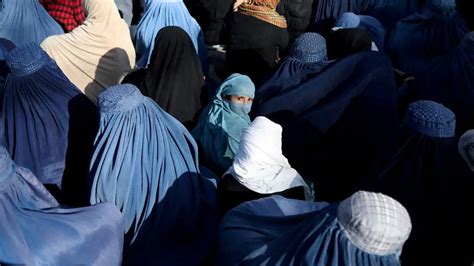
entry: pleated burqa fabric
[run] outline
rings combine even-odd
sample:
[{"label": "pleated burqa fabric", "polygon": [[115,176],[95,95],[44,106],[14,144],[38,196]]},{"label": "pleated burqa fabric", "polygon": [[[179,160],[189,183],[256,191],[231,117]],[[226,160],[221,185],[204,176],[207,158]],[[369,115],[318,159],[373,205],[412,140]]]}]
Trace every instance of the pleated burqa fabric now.
[{"label": "pleated burqa fabric", "polygon": [[99,96],[99,103],[101,115],[100,128],[95,142],[94,153],[90,169],[92,184],[90,200],[92,204],[103,202],[113,202],[124,215],[126,236],[124,253],[124,263],[132,265],[200,265],[214,247],[216,223],[215,219],[215,187],[199,173],[196,144],[186,129],[175,119],[164,111],[151,99],[142,95],[136,86],[127,84],[110,87]]},{"label": "pleated burqa fabric", "polygon": [[452,111],[440,104],[431,101],[421,100],[410,104],[403,123],[399,130],[394,131],[394,135],[381,151],[377,157],[368,179],[364,183],[362,189],[380,192],[390,196],[401,202],[407,209],[412,219],[413,227],[412,234],[406,244],[402,259],[405,265],[468,265],[468,256],[472,254],[472,244],[463,241],[468,233],[472,232],[470,216],[465,210],[472,209],[472,203],[466,199],[472,198],[474,190],[472,186],[472,173],[458,152],[458,143],[455,136],[456,117]]},{"label": "pleated burqa fabric", "polygon": [[207,52],[203,33],[200,26],[197,22],[191,15],[184,4],[183,0],[146,0],[144,14],[138,25],[135,43],[138,57],[137,62],[137,66],[140,68],[146,68],[150,62],[152,53],[154,48],[155,40],[159,31],[164,27],[169,26],[176,26],[182,28],[189,36],[195,48],[201,59],[203,65],[206,65],[207,56],[206,55]]},{"label": "pleated burqa fabric", "polygon": [[130,74],[124,79],[123,83],[131,83],[137,86],[145,96],[149,97],[156,101],[158,105],[186,126],[188,130],[193,129],[195,125],[202,107],[206,105],[208,97],[203,74],[200,62],[189,36],[181,28],[174,26],[163,27],[159,32],[155,41],[150,63],[148,68],[139,70]]},{"label": "pleated burqa fabric", "polygon": [[3,126],[5,133],[1,138],[1,142],[9,152],[16,163],[31,170],[43,184],[54,184],[63,188],[69,186],[73,189],[80,189],[76,185],[82,183],[82,189],[85,189],[89,161],[91,156],[93,139],[98,126],[98,114],[96,106],[75,87],[59,69],[53,60],[36,44],[29,44],[20,46],[11,51],[7,59],[7,63],[12,72],[6,79],[3,111]]},{"label": "pleated burqa fabric", "polygon": [[123,221],[122,216],[115,206],[109,202],[89,207],[70,209],[61,208],[54,198],[36,178],[32,172],[13,163],[7,151],[0,145],[0,236],[2,240],[0,244],[0,263],[8,265],[70,265],[74,264],[89,265],[120,265],[122,258],[123,232]]},{"label": "pleated burqa fabric", "polygon": [[17,45],[33,42],[39,44],[49,36],[54,35],[63,34],[64,32],[60,25],[53,19],[41,5],[38,0],[3,0],[0,4],[0,38],[4,38],[8,39]]},{"label": "pleated burqa fabric", "polygon": [[395,200],[382,194],[360,191],[343,201],[330,204],[323,202],[309,202],[285,198],[280,196],[274,196],[252,201],[246,202],[231,210],[225,215],[220,225],[218,235],[217,265],[302,265],[335,266],[357,265],[364,266],[400,266],[399,256],[404,243],[410,234],[411,228],[410,218],[405,208]]},{"label": "pleated burqa fabric", "polygon": [[120,17],[118,10],[113,0],[83,0],[83,4],[87,17],[83,24],[69,33],[50,37],[41,43],[41,47],[47,52],[49,56],[55,60],[59,67],[69,79],[75,85],[93,101],[96,102],[97,97],[102,90],[113,85],[119,84],[122,80],[133,68],[135,64],[135,50],[132,43],[128,26]]},{"label": "pleated burqa fabric", "polygon": [[474,100],[474,32],[467,33],[460,45],[450,53],[435,61],[429,68],[425,75],[420,80],[416,98],[421,99],[432,100],[443,104],[452,110],[456,115],[456,135],[459,136],[469,129],[474,128],[474,109],[471,107]]},{"label": "pleated burqa fabric", "polygon": [[8,54],[15,46],[13,43],[8,40],[0,38],[0,112],[1,112],[3,104],[4,86],[5,81],[8,74],[10,72],[9,68],[6,63],[5,60]]},{"label": "pleated burqa fabric", "polygon": [[254,115],[266,116],[283,127],[283,152],[291,164],[301,175],[315,183],[316,194],[319,200],[332,201],[341,200],[355,192],[360,178],[366,174],[375,157],[376,151],[383,145],[383,141],[399,126],[397,96],[394,76],[390,60],[382,52],[366,52],[353,55],[333,63],[320,72],[315,72],[307,80],[278,92],[279,87],[276,83],[270,91],[274,96],[258,104]]},{"label": "pleated burqa fabric", "polygon": [[467,25],[463,18],[457,13],[454,0],[430,0],[422,10],[411,15],[399,21],[394,28],[387,42],[387,51],[391,57],[393,65],[397,68],[412,75],[416,78],[420,78],[427,70],[430,64],[437,58],[446,55],[456,48],[460,43],[465,34],[469,32]]}]

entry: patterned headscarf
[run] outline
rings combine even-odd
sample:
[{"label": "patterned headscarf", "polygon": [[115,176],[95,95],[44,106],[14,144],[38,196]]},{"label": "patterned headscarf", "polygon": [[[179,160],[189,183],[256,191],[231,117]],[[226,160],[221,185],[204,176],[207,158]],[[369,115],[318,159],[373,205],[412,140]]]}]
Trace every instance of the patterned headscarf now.
[{"label": "patterned headscarf", "polygon": [[243,13],[241,14],[252,16],[258,19],[266,22],[281,28],[287,28],[287,23],[285,17],[279,14],[276,10],[278,4],[281,0],[249,0],[249,1],[239,6],[238,12]]}]

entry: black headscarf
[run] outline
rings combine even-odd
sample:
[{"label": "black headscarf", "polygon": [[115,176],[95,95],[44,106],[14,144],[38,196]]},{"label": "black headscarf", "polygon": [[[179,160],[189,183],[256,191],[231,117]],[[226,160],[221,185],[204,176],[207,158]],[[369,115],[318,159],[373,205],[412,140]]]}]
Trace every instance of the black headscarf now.
[{"label": "black headscarf", "polygon": [[326,38],[327,42],[328,56],[329,59],[337,59],[345,57],[359,52],[371,50],[372,40],[369,34],[365,29],[357,28],[352,28],[348,29],[341,29],[334,31],[330,32]]},{"label": "black headscarf", "polygon": [[147,69],[140,70],[127,76],[123,82],[135,84],[141,91],[145,95],[155,100],[162,108],[181,122],[189,129],[194,128],[198,113],[206,103],[207,96],[204,87],[205,84],[204,77],[198,56],[191,40],[186,32],[180,28],[175,26],[169,26],[162,29],[158,32],[149,64]]}]

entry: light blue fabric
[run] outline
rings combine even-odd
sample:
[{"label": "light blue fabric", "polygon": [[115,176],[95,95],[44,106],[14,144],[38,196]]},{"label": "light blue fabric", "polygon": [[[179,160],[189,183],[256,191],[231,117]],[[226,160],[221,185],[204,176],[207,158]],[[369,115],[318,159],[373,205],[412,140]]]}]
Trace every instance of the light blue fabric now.
[{"label": "light blue fabric", "polygon": [[348,12],[344,13],[336,19],[335,25],[336,27],[349,28],[354,28],[358,27],[360,23],[360,19],[359,16],[351,12]]},{"label": "light blue fabric", "polygon": [[341,15],[335,22],[335,27],[348,28],[355,28],[360,27],[366,29],[369,34],[379,50],[380,51],[384,51],[385,40],[385,36],[386,32],[384,27],[381,22],[377,19],[371,16],[361,15],[357,15],[351,12],[346,12]]},{"label": "light blue fabric", "polygon": [[215,186],[200,176],[199,171],[196,143],[181,123],[161,109],[153,100],[142,95],[136,86],[128,84],[111,86],[101,94],[98,99],[101,116],[99,130],[94,146],[94,151],[89,175],[93,178],[90,200],[92,204],[103,202],[113,202],[124,214],[126,234],[124,264],[143,265],[149,264],[160,265],[199,265],[212,249],[216,224],[215,217]]},{"label": "light blue fabric", "polygon": [[17,45],[33,42],[40,44],[46,37],[53,35],[63,34],[64,32],[60,25],[52,18],[37,0],[2,0],[4,8],[0,7],[0,38],[4,38],[8,39]]},{"label": "light blue fabric", "polygon": [[[154,50],[155,39],[159,30],[167,26],[177,26],[183,29],[189,35],[200,58],[204,70],[207,65],[207,52],[203,33],[198,23],[190,14],[182,0],[146,0],[144,14],[139,23],[135,37],[135,45],[138,59],[137,64],[138,68],[145,68],[149,63],[153,48]],[[203,71],[206,75],[208,71]]]},{"label": "light blue fabric", "polygon": [[196,128],[192,131],[192,135],[201,146],[204,159],[208,166],[217,173],[222,173],[229,168],[238,149],[242,130],[250,125],[250,119],[248,114],[237,113],[232,110],[229,102],[222,97],[225,95],[233,95],[246,96],[253,99],[255,92],[255,86],[248,76],[234,73],[225,80],[219,88],[213,100],[209,105],[205,107],[201,114]]},{"label": "light blue fabric", "polygon": [[123,236],[123,223],[122,216],[113,204],[105,203],[83,208],[68,209],[60,208],[58,203],[29,170],[14,164],[5,148],[0,147],[0,263],[8,265],[12,264],[41,265],[120,265],[122,258]]},{"label": "light blue fabric", "polygon": [[123,17],[123,20],[130,26],[132,21],[133,15],[133,5],[132,0],[115,0],[117,7],[122,13]]},{"label": "light blue fabric", "polygon": [[299,60],[306,63],[315,63],[325,61],[327,60],[327,52],[326,41],[324,37],[317,33],[307,32],[298,37],[293,44],[290,51],[290,56]]}]

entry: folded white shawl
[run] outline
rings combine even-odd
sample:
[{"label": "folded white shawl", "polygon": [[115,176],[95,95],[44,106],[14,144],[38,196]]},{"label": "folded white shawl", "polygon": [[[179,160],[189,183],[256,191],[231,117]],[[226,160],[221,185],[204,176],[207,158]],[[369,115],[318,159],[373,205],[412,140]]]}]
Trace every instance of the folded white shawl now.
[{"label": "folded white shawl", "polygon": [[287,159],[282,153],[282,127],[266,118],[259,116],[250,125],[250,126],[242,131],[239,148],[232,165],[229,169],[226,174],[230,174],[240,183],[249,189],[258,193],[265,194],[280,192],[295,187],[303,187],[305,191],[305,196],[307,200],[312,199],[312,195],[311,190],[303,179],[296,170],[291,167]]},{"label": "folded white shawl", "polygon": [[41,46],[56,62],[60,68],[69,79],[74,84],[92,100],[96,102],[97,96],[103,89],[120,83],[126,74],[130,72],[135,64],[135,52],[127,24],[121,19],[117,8],[113,0],[84,0],[83,3],[87,17],[85,22],[70,33],[48,37],[47,39],[42,42]]}]

